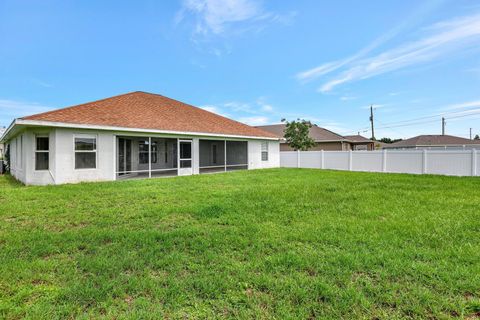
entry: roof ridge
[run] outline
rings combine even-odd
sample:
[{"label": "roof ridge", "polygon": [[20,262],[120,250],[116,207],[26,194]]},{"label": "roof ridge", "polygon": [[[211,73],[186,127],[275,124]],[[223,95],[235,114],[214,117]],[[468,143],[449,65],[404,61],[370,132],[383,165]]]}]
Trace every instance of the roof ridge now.
[{"label": "roof ridge", "polygon": [[[96,100],[89,102],[79,104],[65,107],[48,111],[34,114],[18,118],[21,119],[27,119],[34,116],[37,116],[49,114],[63,110],[65,110],[86,105],[100,102],[123,96],[130,95],[135,93],[139,93],[143,91],[131,91],[133,92],[129,92],[109,97]],[[147,93],[145,92],[143,92],[143,93]]]}]

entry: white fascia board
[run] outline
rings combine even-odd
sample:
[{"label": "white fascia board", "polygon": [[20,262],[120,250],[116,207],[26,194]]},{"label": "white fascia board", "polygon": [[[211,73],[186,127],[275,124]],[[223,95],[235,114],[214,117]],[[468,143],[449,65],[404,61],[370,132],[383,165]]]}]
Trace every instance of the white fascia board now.
[{"label": "white fascia board", "polygon": [[196,136],[221,137],[226,138],[252,139],[263,140],[269,140],[278,141],[278,138],[265,137],[257,136],[248,136],[210,133],[181,131],[162,130],[139,128],[118,127],[114,126],[106,126],[96,125],[80,124],[44,121],[34,120],[29,120],[17,119],[15,124],[20,125],[40,126],[57,127],[66,128],[87,129],[98,130],[111,131],[134,132],[144,133],[167,134],[177,135]]},{"label": "white fascia board", "polygon": [[0,135],[0,143],[6,142],[7,140],[7,136],[9,133],[13,128],[16,124],[18,120],[19,119],[14,119],[9,126],[3,133],[1,137]]}]

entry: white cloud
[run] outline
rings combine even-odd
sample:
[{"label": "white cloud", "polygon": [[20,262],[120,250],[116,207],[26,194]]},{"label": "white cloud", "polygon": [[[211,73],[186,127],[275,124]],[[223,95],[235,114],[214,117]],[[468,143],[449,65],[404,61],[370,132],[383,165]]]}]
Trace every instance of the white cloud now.
[{"label": "white cloud", "polygon": [[243,117],[239,118],[239,121],[253,126],[264,125],[270,123],[270,119],[268,117],[262,116],[254,116],[250,117]]},{"label": "white cloud", "polygon": [[473,101],[461,103],[453,104],[448,106],[443,109],[445,110],[451,110],[464,109],[468,109],[478,107],[480,107],[480,100],[476,100],[478,101]]},{"label": "white cloud", "polygon": [[271,12],[266,12],[263,8],[260,0],[183,0],[181,9],[177,13],[174,20],[176,25],[193,15],[194,22],[194,28],[193,33],[196,35],[208,36],[209,35],[221,35],[232,29],[232,26],[242,23],[249,23],[249,26],[243,30],[248,30],[255,26],[262,28],[260,22],[266,22],[281,23],[287,25],[291,24],[296,15],[296,12],[291,12],[285,15]]},{"label": "white cloud", "polygon": [[452,54],[458,54],[459,50],[473,47],[480,45],[480,14],[470,15],[448,21],[438,23],[426,29],[431,34],[423,38],[414,42],[407,43],[386,51],[375,56],[361,59],[354,59],[347,62],[348,66],[344,70],[322,85],[318,90],[324,93],[330,91],[337,86],[349,82],[367,79],[375,76],[418,64],[433,62],[436,59]]},{"label": "white cloud", "polygon": [[[446,0],[429,0],[431,1],[426,1],[419,6],[411,15],[404,19],[402,23],[391,29],[377,38],[372,42],[351,56],[347,57],[347,58],[325,63],[312,69],[301,72],[296,75],[297,79],[303,82],[310,81],[332,72],[350,64],[351,63],[360,59],[396,36],[402,32],[416,24],[420,21],[430,12],[436,7],[440,6]],[[332,86],[336,85],[335,81]]]},{"label": "white cloud", "polygon": [[183,15],[185,11],[195,14],[197,16],[197,20],[195,28],[195,33],[205,34],[210,32],[214,34],[219,34],[225,31],[225,26],[230,23],[243,21],[251,19],[260,14],[261,10],[256,2],[249,0],[185,0],[183,3],[183,9],[181,14],[177,15],[177,22],[183,19]]},{"label": "white cloud", "polygon": [[200,108],[209,112],[210,112],[226,117],[228,117],[228,115],[222,112],[219,108],[219,107],[212,105],[208,105],[204,106],[201,106]]},{"label": "white cloud", "polygon": [[29,102],[13,100],[5,99],[0,99],[0,125],[8,125],[13,119],[25,116],[43,112],[50,110],[51,108],[35,102]]},{"label": "white cloud", "polygon": [[347,101],[357,99],[356,97],[348,96],[344,96],[340,97],[340,100],[343,101]]}]

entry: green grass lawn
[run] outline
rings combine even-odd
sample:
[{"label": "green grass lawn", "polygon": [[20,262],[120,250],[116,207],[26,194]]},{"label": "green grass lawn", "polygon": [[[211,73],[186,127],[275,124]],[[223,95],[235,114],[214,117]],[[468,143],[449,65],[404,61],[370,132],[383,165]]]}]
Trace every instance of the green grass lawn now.
[{"label": "green grass lawn", "polygon": [[467,318],[474,319],[480,317],[480,179],[450,177],[341,172],[303,169],[272,169],[174,178],[42,187],[23,187],[6,176],[0,177],[0,318],[118,318],[176,318],[278,318]]}]

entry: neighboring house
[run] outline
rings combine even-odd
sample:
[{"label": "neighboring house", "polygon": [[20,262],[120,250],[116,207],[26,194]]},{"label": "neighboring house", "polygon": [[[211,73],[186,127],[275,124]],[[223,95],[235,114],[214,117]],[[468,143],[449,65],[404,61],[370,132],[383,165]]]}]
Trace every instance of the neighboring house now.
[{"label": "neighboring house", "polygon": [[[329,130],[313,125],[310,129],[309,134],[311,138],[315,141],[315,146],[309,149],[311,151],[323,150],[334,151],[351,150],[351,142],[344,137]],[[280,138],[281,138],[280,145],[280,151],[291,151],[293,150],[286,142],[284,138],[284,131],[287,125],[283,124],[275,124],[277,125],[256,126],[258,128],[271,133]]]},{"label": "neighboring house", "polygon": [[480,141],[471,140],[464,138],[454,136],[446,135],[421,135],[408,139],[404,140],[384,146],[384,149],[451,149],[455,150],[464,149],[480,149]]},{"label": "neighboring house", "polygon": [[[0,140],[0,160],[4,158],[5,154],[5,146]],[[0,137],[2,136],[6,129],[4,128],[0,128]]]},{"label": "neighboring house", "polygon": [[104,181],[130,178],[196,174],[219,171],[279,167],[279,140],[275,135],[204,110],[160,95],[137,91],[105,99],[17,119],[13,121],[0,140],[10,145],[11,174],[26,184],[51,184],[74,183],[85,181]]},{"label": "neighboring house", "polygon": [[367,138],[360,135],[346,135],[348,136],[343,136],[348,140],[349,140],[351,146],[351,150],[358,151],[362,150],[366,151],[370,151],[375,150],[375,141],[373,141]]}]

